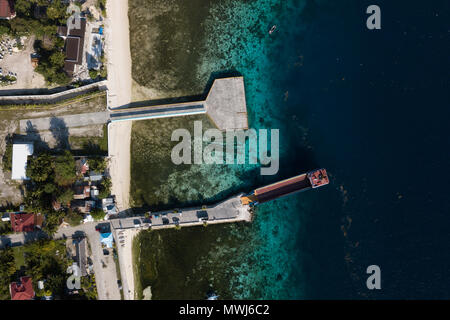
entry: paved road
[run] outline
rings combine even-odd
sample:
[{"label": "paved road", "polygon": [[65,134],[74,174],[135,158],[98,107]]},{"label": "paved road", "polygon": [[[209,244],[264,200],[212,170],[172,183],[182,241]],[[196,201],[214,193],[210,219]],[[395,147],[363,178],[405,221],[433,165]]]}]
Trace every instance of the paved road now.
[{"label": "paved road", "polygon": [[30,131],[61,130],[68,128],[75,127],[82,127],[92,125],[106,124],[109,119],[109,112],[106,111],[104,112],[86,113],[80,114],[61,116],[38,118],[20,120],[20,129],[21,133],[26,133]]},{"label": "paved road", "polygon": [[[99,233],[94,229],[98,222],[90,222],[74,227],[60,228],[54,236],[54,239],[70,238],[75,235],[82,234],[86,235],[90,245],[91,252],[99,300],[120,300],[121,298],[117,283],[117,276],[115,263],[112,255],[104,256],[102,247],[100,241]],[[7,244],[14,246],[22,245],[26,242],[38,240],[46,237],[46,234],[42,232],[34,232],[28,233],[13,234],[0,237],[0,248],[3,248]]]}]

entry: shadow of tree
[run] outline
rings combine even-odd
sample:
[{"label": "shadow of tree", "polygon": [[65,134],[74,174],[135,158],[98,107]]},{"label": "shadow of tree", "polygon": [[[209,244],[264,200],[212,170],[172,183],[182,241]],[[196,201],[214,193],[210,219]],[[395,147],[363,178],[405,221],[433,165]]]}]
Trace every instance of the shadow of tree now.
[{"label": "shadow of tree", "polygon": [[69,139],[69,131],[64,120],[61,118],[56,117],[52,117],[50,121],[50,131],[55,139],[56,143],[55,148],[58,149],[68,149],[70,148]]}]

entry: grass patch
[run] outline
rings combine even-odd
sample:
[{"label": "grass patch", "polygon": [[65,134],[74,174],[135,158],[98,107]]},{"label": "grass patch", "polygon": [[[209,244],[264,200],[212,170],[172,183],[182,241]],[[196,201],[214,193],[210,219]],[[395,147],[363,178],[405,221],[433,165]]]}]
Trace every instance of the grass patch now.
[{"label": "grass patch", "polygon": [[25,247],[23,246],[18,246],[12,248],[14,256],[15,263],[16,267],[18,270],[22,268],[20,267],[25,267],[25,255],[24,257],[25,251]]},{"label": "grass patch", "polygon": [[3,170],[8,172],[12,170],[12,151],[13,147],[11,135],[6,138],[6,145],[5,152],[3,156],[2,161]]}]

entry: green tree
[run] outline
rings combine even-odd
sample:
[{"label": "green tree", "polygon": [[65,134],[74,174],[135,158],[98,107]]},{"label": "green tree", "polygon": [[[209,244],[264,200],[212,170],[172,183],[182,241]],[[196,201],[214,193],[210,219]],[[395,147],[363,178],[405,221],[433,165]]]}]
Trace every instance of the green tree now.
[{"label": "green tree", "polygon": [[31,179],[36,182],[43,182],[48,180],[52,178],[53,173],[52,158],[48,153],[44,153],[36,157],[29,158],[29,159],[26,171],[27,171],[27,176]]},{"label": "green tree", "polygon": [[64,213],[55,212],[53,211],[46,215],[45,221],[43,227],[43,231],[50,236],[53,236],[56,232],[61,222],[61,219]]},{"label": "green tree", "polygon": [[92,69],[90,70],[89,71],[89,75],[92,80],[95,80],[98,76],[99,74],[97,70]]},{"label": "green tree", "polygon": [[14,5],[16,13],[19,15],[25,16],[29,17],[31,14],[31,10],[33,2],[34,1],[26,0],[16,0]]},{"label": "green tree", "polygon": [[97,172],[102,173],[104,172],[107,166],[107,164],[104,158],[102,157],[93,157],[88,159],[88,162],[90,170],[93,171]]},{"label": "green tree", "polygon": [[55,179],[56,184],[60,186],[68,186],[72,184],[76,181],[76,170],[75,161],[70,151],[66,150],[63,155],[57,157],[54,163]]},{"label": "green tree", "polygon": [[73,198],[74,193],[72,189],[68,188],[69,189],[65,189],[57,198],[57,201],[62,203],[64,204],[68,204]]},{"label": "green tree", "polygon": [[15,262],[13,251],[9,246],[4,249],[0,250],[0,264],[1,268],[0,269],[0,299],[5,300],[10,298],[9,289],[9,285],[11,281],[13,276],[17,271],[16,267]]},{"label": "green tree", "polygon": [[92,214],[91,215],[95,221],[99,221],[104,219],[105,213],[102,209],[96,208],[92,210],[90,214]]},{"label": "green tree", "polygon": [[101,199],[103,199],[109,196],[111,192],[111,184],[112,186],[111,179],[109,178],[104,178],[99,186],[99,194],[98,198]]},{"label": "green tree", "polygon": [[62,52],[55,52],[51,54],[49,59],[53,66],[53,67],[57,68],[61,68],[64,66],[65,60],[65,54]]},{"label": "green tree", "polygon": [[68,223],[72,226],[76,226],[82,223],[83,217],[78,213],[71,210],[69,210],[69,211],[64,218],[64,221]]},{"label": "green tree", "polygon": [[3,170],[7,171],[11,171],[12,169],[12,142],[10,137],[7,138],[7,139],[5,152],[2,159]]},{"label": "green tree", "polygon": [[46,184],[45,184],[43,189],[45,193],[52,194],[53,194],[57,189],[56,185],[52,183],[48,183]]}]

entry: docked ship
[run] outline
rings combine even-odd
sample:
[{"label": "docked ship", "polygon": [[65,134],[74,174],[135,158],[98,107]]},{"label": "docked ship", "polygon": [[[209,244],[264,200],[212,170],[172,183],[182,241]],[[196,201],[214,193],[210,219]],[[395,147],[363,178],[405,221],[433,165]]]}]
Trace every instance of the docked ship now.
[{"label": "docked ship", "polygon": [[268,185],[257,189],[247,195],[241,197],[241,203],[244,205],[248,205],[253,206],[285,196],[299,192],[320,187],[329,184],[329,179],[326,171],[324,168],[315,170]]}]

